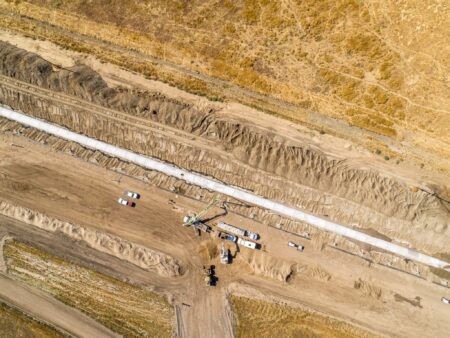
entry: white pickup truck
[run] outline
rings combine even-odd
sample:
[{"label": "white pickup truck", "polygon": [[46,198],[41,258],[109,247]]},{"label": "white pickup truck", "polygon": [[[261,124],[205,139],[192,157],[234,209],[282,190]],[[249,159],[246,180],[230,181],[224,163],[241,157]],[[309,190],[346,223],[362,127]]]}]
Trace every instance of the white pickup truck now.
[{"label": "white pickup truck", "polygon": [[288,246],[296,248],[299,251],[304,251],[304,249],[305,247],[301,245],[299,245],[293,242],[289,241],[288,244]]}]

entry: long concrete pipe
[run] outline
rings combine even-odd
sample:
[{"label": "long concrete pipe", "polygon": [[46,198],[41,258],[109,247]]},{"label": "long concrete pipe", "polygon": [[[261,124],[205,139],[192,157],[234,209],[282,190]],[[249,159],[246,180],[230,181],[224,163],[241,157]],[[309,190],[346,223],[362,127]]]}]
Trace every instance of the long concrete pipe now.
[{"label": "long concrete pipe", "polygon": [[209,190],[218,192],[274,212],[280,215],[308,223],[318,228],[365,243],[384,250],[436,268],[450,269],[449,263],[411,249],[403,247],[332,222],[328,220],[306,213],[302,211],[267,199],[239,188],[228,186],[212,178],[190,172],[159,160],[137,154],[119,147],[78,134],[58,126],[5,108],[0,107],[0,116],[43,131],[67,140],[76,142],[84,146],[136,164],[148,169],[155,170]]}]

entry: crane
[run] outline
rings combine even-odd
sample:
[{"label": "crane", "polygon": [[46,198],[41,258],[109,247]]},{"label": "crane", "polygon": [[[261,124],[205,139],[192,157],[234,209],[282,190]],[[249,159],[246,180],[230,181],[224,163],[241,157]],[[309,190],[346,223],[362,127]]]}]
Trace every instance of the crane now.
[{"label": "crane", "polygon": [[219,196],[216,196],[204,209],[200,211],[196,214],[192,216],[185,216],[184,219],[184,226],[188,226],[192,225],[197,222],[198,222],[200,217],[206,213],[209,209],[217,204],[221,199]]}]

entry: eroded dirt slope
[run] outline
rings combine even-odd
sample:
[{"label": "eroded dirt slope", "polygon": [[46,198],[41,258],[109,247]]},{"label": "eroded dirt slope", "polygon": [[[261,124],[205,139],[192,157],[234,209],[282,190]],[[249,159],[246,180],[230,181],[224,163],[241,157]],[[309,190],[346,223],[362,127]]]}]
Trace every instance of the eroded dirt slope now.
[{"label": "eroded dirt slope", "polygon": [[[330,122],[326,129],[352,139],[352,131],[364,130],[364,134],[359,141],[374,150],[387,144],[386,139],[395,143],[389,150],[399,157],[414,157],[418,163],[449,173],[448,150],[449,140],[447,131],[449,124],[448,67],[446,63],[449,53],[446,29],[449,24],[449,7],[442,0],[410,1],[390,1],[330,0],[323,1],[271,0],[166,2],[159,0],[135,2],[130,0],[117,2],[99,1],[86,5],[84,1],[29,0],[25,1],[0,1],[5,14],[0,21],[5,29],[21,32],[39,39],[49,39],[66,48],[96,55],[127,68],[209,96],[216,95],[253,105],[300,122],[323,128],[323,119]],[[355,128],[344,128],[332,120],[336,119]],[[377,140],[371,140],[375,133]]]},{"label": "eroded dirt slope", "polygon": [[[406,241],[418,248],[433,252],[446,250],[448,237],[449,204],[445,199],[425,191],[413,189],[402,182],[382,175],[372,170],[363,170],[348,165],[344,159],[332,158],[305,144],[294,144],[279,135],[261,132],[255,127],[225,116],[209,107],[202,108],[154,93],[130,89],[109,87],[99,75],[87,67],[81,65],[66,69],[56,69],[53,65],[36,55],[2,42],[0,52],[0,71],[4,76],[4,84],[0,89],[0,99],[2,103],[91,136],[213,176],[229,183],[253,190],[268,197],[291,202],[307,210],[336,219],[346,224],[364,228],[373,228],[391,238]],[[24,83],[35,85],[27,87]],[[192,136],[197,137],[193,143]],[[445,192],[445,186],[440,192]]]}]

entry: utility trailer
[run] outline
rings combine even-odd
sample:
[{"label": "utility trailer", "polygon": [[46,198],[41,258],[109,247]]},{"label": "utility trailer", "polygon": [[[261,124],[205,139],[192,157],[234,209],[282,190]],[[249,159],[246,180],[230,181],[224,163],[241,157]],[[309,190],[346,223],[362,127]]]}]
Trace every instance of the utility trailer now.
[{"label": "utility trailer", "polygon": [[223,222],[219,222],[217,225],[217,227],[221,229],[236,235],[241,236],[245,236],[247,231],[239,228]]},{"label": "utility trailer", "polygon": [[216,225],[221,229],[234,234],[238,236],[245,236],[250,238],[254,240],[258,240],[259,238],[259,234],[248,231],[226,223],[224,222],[220,222]]}]

